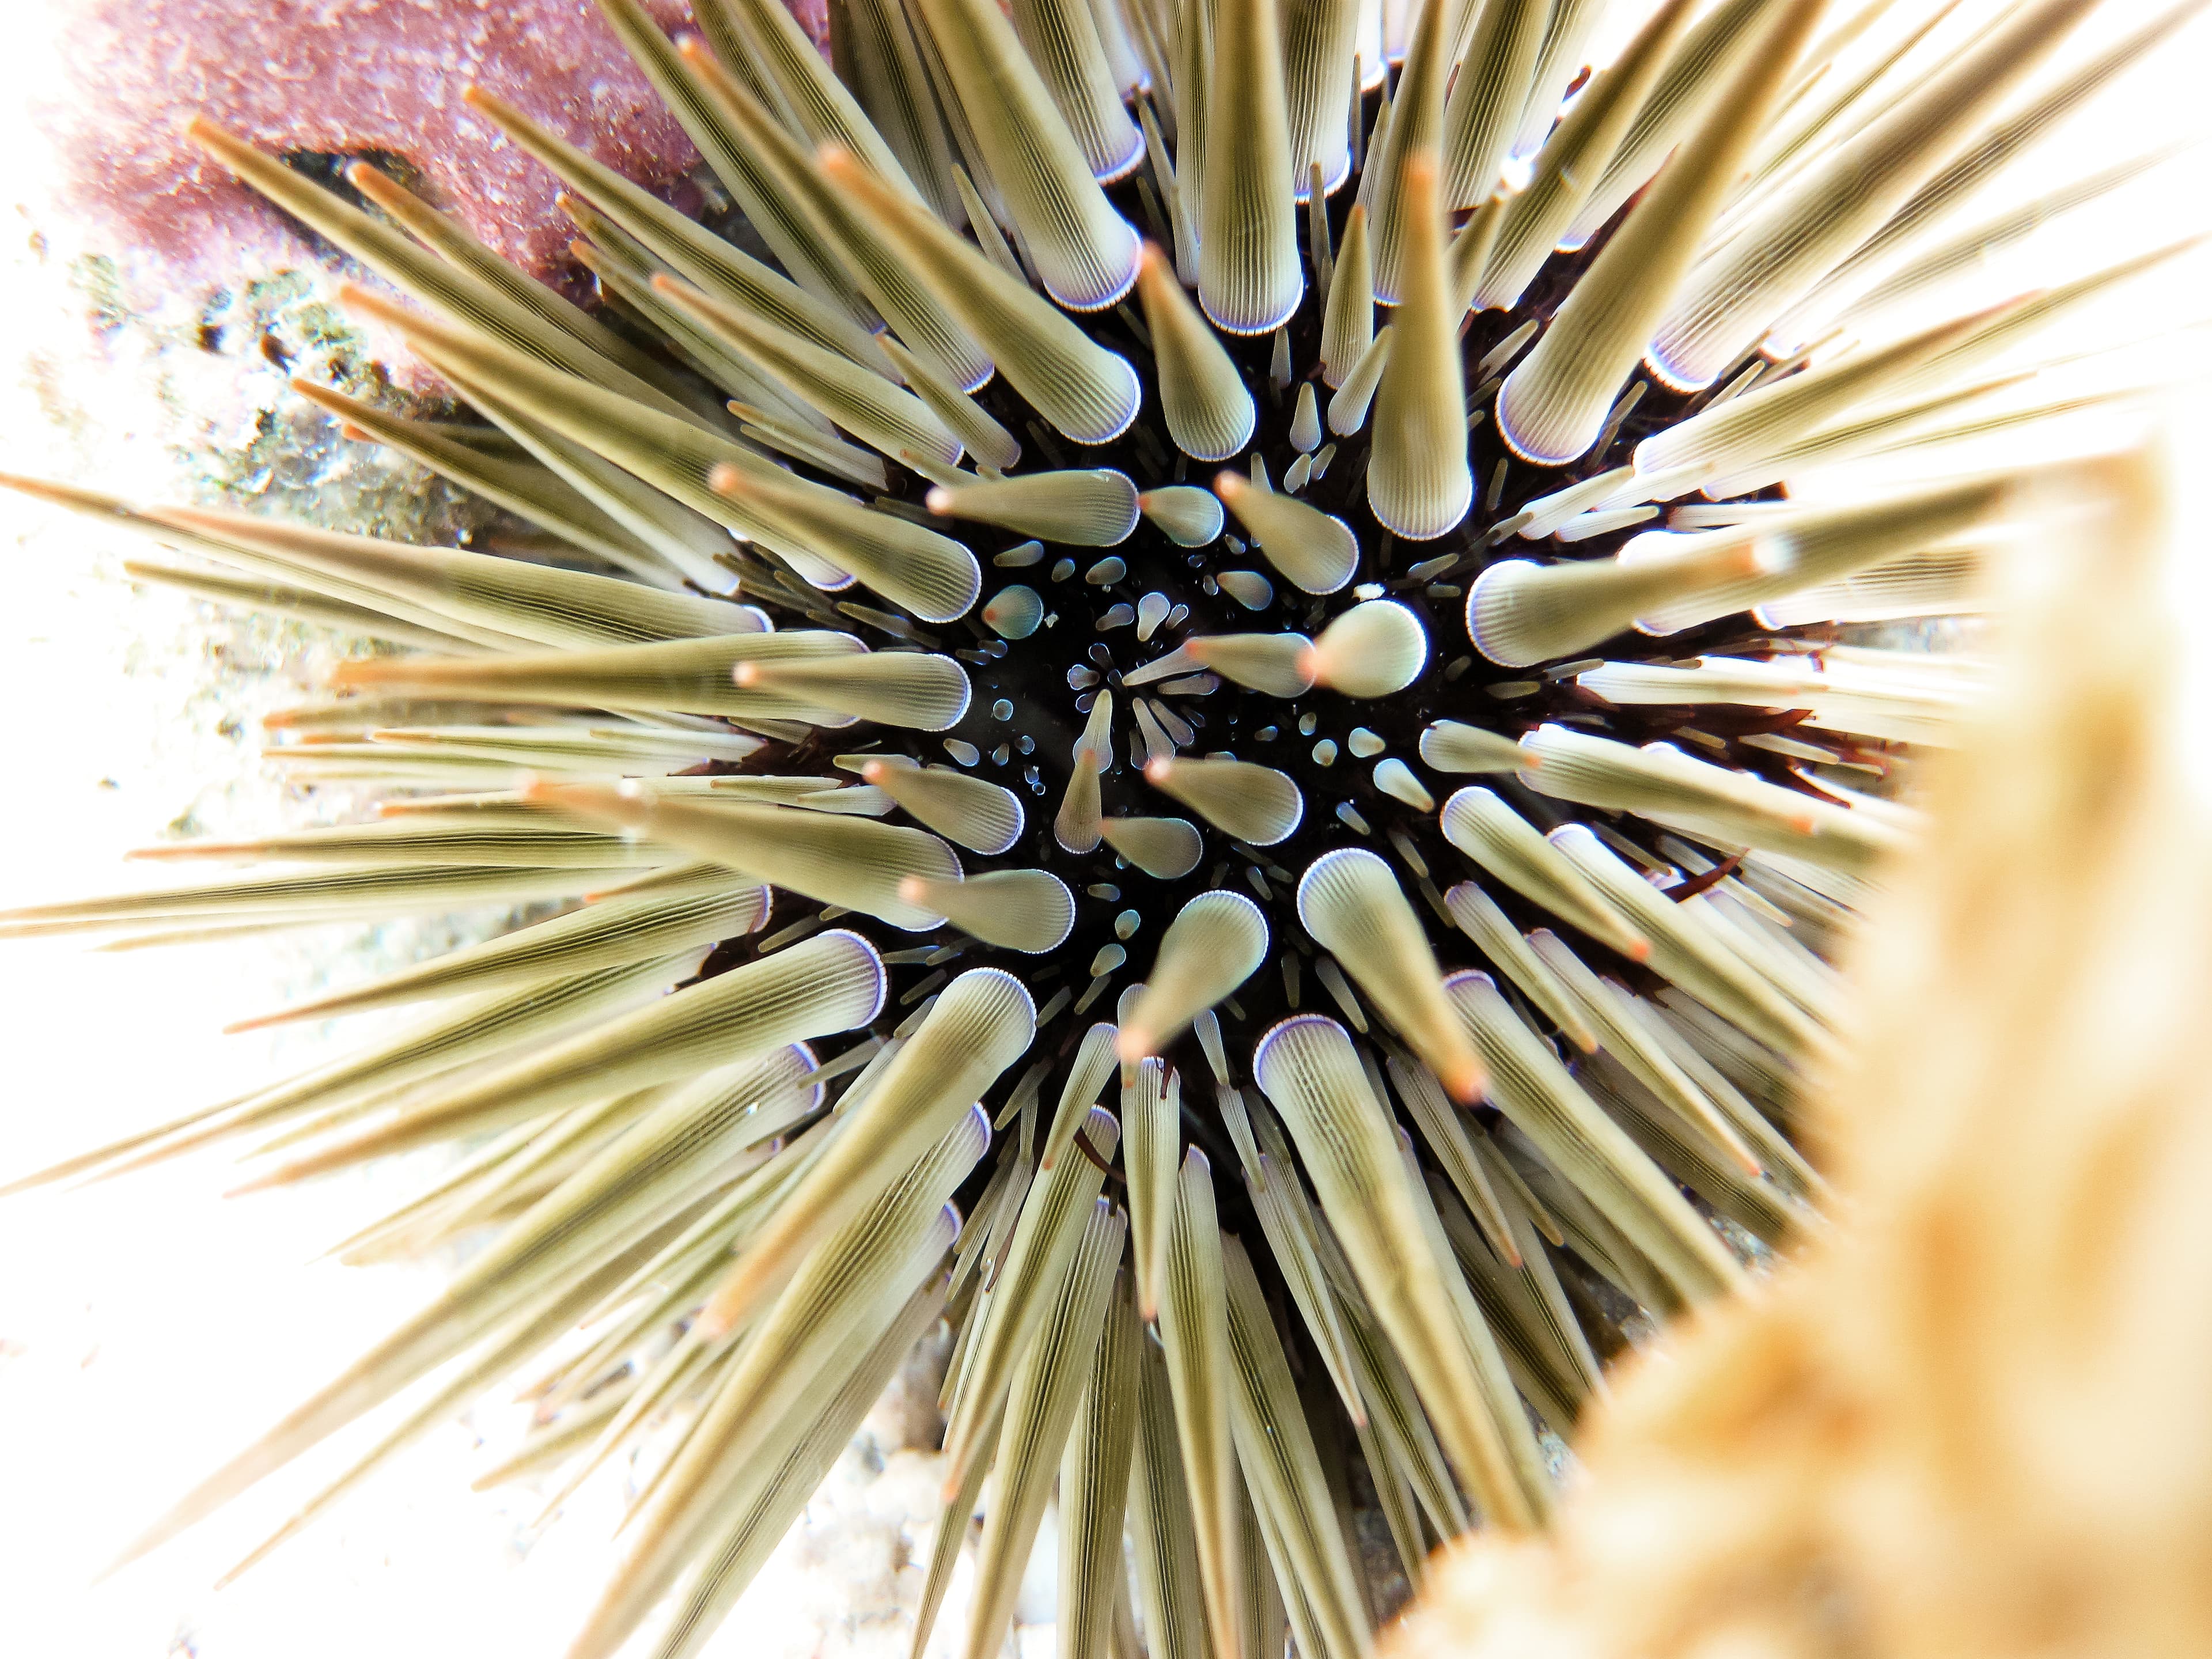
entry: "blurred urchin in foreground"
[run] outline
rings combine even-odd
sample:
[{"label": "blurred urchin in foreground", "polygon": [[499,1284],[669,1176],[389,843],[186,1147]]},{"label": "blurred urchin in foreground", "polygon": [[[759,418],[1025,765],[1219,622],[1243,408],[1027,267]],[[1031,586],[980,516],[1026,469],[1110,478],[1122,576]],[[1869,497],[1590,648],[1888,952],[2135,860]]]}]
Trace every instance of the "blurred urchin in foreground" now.
[{"label": "blurred urchin in foreground", "polygon": [[2087,475],[2092,493],[2053,519],[2066,543],[2029,583],[2002,656],[2000,690],[1930,783],[1932,830],[1883,902],[1856,964],[1868,993],[1863,1042],[1816,1115],[1849,1220],[1747,1299],[1701,1318],[1620,1385],[1587,1437],[1588,1478],[1548,1540],[1468,1544],[1432,1565],[1429,1605],[1405,1625],[1399,1656],[1643,1654],[2169,1656],[2203,1653],[2212,1636],[2203,1566],[2212,1544],[2212,1454],[2200,1405],[2212,1368],[2212,1243],[2202,1196],[2212,1164],[2207,1096],[2207,809],[2181,711],[2182,628],[2158,591],[2177,555],[2157,471],[2132,457]]},{"label": "blurred urchin in foreground", "polygon": [[[1808,1231],[1826,1189],[1791,1137],[1806,1082],[1852,1057],[1831,957],[1921,823],[1894,784],[1985,688],[1978,660],[1870,641],[1862,625],[1976,610],[2036,502],[2029,471],[1988,467],[2106,397],[2032,385],[2084,350],[2063,324],[2179,247],[1900,327],[1912,301],[2160,160],[2128,160],[1979,217],[1980,188],[2178,28],[2186,6],[2090,52],[2059,53],[2093,0],[2027,0],[1959,28],[1785,0],[1662,4],[1585,78],[1602,4],[1504,0],[1422,9],[1404,30],[1352,3],[1085,1],[859,0],[834,9],[830,63],[772,0],[716,0],[673,42],[630,0],[602,8],[735,204],[720,233],[678,213],[479,87],[453,93],[557,178],[605,304],[578,311],[366,163],[328,190],[208,122],[192,134],[210,155],[395,288],[347,291],[483,418],[424,421],[302,382],[303,398],[538,527],[538,558],[422,547],[15,481],[174,549],[132,568],[149,579],[392,641],[337,673],[336,698],[272,720],[288,775],[386,792],[372,823],[154,852],[270,869],[11,915],[7,929],[191,939],[331,918],[586,900],[509,934],[250,1024],[429,1004],[420,1024],[340,1061],[90,1153],[43,1177],[100,1176],[242,1139],[265,1186],[430,1146],[450,1153],[422,1196],[343,1246],[362,1262],[470,1248],[446,1291],[146,1533],[143,1550],[403,1392],[408,1414],[307,1515],[487,1391],[526,1392],[540,1426],[500,1474],[545,1480],[549,1512],[611,1457],[644,1455],[620,1565],[574,1651],[692,1653],[727,1613],[908,1350],[945,1322],[946,1488],[917,1648],[978,1509],[985,1511],[966,1652],[994,1653],[1054,1489],[1065,1651],[1364,1653],[1383,1569],[1346,1531],[1355,1505],[1379,1510],[1403,1574],[1469,1525],[1534,1529],[1606,1358]],[[1850,464],[1850,490],[1816,502],[1781,488]]]}]

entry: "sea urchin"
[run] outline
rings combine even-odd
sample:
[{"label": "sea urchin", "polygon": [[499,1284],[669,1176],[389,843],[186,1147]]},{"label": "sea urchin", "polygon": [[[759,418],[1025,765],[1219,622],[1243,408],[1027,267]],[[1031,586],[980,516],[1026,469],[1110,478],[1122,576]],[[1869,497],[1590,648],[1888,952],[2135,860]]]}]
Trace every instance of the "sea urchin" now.
[{"label": "sea urchin", "polygon": [[1723,1293],[1817,1204],[1821,1182],[1785,1133],[1798,1078],[1838,1044],[1832,945],[1913,814],[1863,787],[1972,692],[1972,665],[1849,643],[1832,624],[1969,609],[2015,501],[2015,477],[1980,471],[1813,508],[1773,488],[1807,466],[1949,442],[2061,410],[1997,404],[1996,360],[2150,258],[1887,338],[1870,321],[1978,254],[2130,176],[2116,168],[1985,224],[1954,222],[1978,185],[2172,29],[2191,5],[2021,93],[2093,0],[2025,0],[1952,47],[1850,57],[1884,0],[1820,27],[1818,0],[1664,0],[1598,73],[1580,76],[1599,0],[1475,0],[1419,8],[1401,46],[1359,0],[847,0],[828,64],[775,0],[699,0],[700,39],[668,40],[632,0],[599,2],[736,206],[727,236],[681,215],[487,93],[458,94],[560,179],[605,306],[578,311],[366,163],[342,198],[204,122],[205,150],[400,291],[347,289],[490,424],[414,420],[303,382],[303,397],[560,538],[553,562],[410,544],[16,482],[194,556],[140,574],[391,641],[338,672],[342,698],[281,718],[288,775],[387,789],[376,821],[155,853],[275,870],[11,915],[9,932],[126,927],[164,935],[489,903],[586,902],[270,1020],[434,1004],[392,1040],[35,1176],[111,1172],[248,1136],[278,1183],[432,1145],[455,1154],[423,1195],[348,1243],[361,1261],[481,1239],[442,1295],[153,1527],[148,1549],[403,1389],[430,1391],[287,1533],[409,1440],[498,1384],[531,1391],[541,1425],[507,1473],[560,1470],[559,1494],[648,1431],[670,1431],[576,1659],[610,1655],[665,1603],[653,1653],[690,1655],[728,1611],[916,1338],[949,1320],[945,1496],[916,1651],[992,1476],[967,1654],[993,1655],[1056,1483],[1062,1653],[1090,1659],[1140,1626],[1153,1656],[1366,1653],[1371,1607],[1338,1506],[1355,1467],[1414,1580],[1429,1543],[1470,1525],[1535,1526],[1553,1502],[1544,1430],[1568,1434],[1630,1322]]}]

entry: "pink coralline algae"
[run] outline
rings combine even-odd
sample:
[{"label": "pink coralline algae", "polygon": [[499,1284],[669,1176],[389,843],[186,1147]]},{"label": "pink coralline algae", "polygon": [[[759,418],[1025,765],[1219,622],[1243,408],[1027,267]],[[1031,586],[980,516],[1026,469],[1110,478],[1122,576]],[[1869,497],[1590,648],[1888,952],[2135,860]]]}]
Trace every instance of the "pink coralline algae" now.
[{"label": "pink coralline algae", "polygon": [[[554,206],[556,182],[466,106],[460,93],[478,82],[652,190],[670,192],[697,160],[687,137],[618,46],[592,0],[93,0],[60,26],[74,82],[44,121],[61,148],[63,204],[156,282],[222,278],[250,249],[295,258],[301,245],[288,225],[182,137],[183,122],[201,112],[272,151],[397,156],[412,169],[419,191],[450,210],[489,246],[543,276],[568,267],[568,228]],[[673,31],[691,21],[684,0],[647,0],[657,20]],[[827,33],[822,0],[798,0],[792,9],[818,41]]]}]

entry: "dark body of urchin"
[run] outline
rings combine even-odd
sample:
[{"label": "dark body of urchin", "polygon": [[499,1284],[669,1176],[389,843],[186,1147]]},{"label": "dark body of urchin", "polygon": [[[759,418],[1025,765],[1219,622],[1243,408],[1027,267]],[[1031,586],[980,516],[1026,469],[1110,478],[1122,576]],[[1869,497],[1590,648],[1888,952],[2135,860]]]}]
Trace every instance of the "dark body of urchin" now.
[{"label": "dark body of urchin", "polygon": [[[1377,525],[1364,501],[1370,426],[1340,441],[1331,465],[1300,495],[1352,526],[1361,544],[1358,570],[1340,593],[1309,596],[1273,570],[1229,519],[1223,537],[1199,550],[1178,546],[1147,520],[1113,548],[1048,545],[1038,563],[1004,569],[992,560],[1028,539],[1018,533],[931,517],[921,507],[929,480],[896,468],[884,501],[966,542],[985,568],[984,597],[1016,580],[1037,588],[1049,620],[1025,639],[1000,640],[972,611],[953,624],[912,624],[896,636],[835,609],[836,595],[782,624],[857,627],[877,649],[918,643],[961,658],[974,690],[967,714],[949,731],[822,730],[719,771],[819,772],[836,756],[865,750],[956,764],[947,742],[971,745],[981,758],[969,769],[1015,792],[1027,819],[1017,845],[997,857],[960,851],[966,871],[1042,867],[1064,880],[1075,897],[1075,924],[1066,943],[1042,957],[988,945],[951,927],[912,934],[854,913],[836,918],[894,953],[933,945],[958,955],[896,964],[878,1030],[885,1035],[952,972],[993,964],[1016,975],[1042,1007],[1063,985],[1080,997],[1098,951],[1121,943],[1130,957],[1080,1018],[1066,1013],[1042,1030],[1030,1060],[1050,1059],[1060,1074],[1085,1029],[1113,1011],[1168,922],[1197,894],[1227,885],[1260,902],[1271,929],[1268,962],[1215,1010],[1237,1085],[1255,1041],[1276,1021],[1302,1008],[1340,1012],[1311,968],[1317,951],[1296,917],[1295,885],[1309,863],[1334,847],[1366,846],[1401,865],[1409,845],[1443,888],[1470,873],[1435,819],[1381,790],[1345,738],[1363,726],[1411,765],[1425,727],[1443,718],[1517,732],[1557,720],[1638,743],[1668,738],[1694,719],[1679,707],[1617,708],[1565,678],[1490,664],[1466,640],[1463,593],[1484,564],[1527,544],[1486,544],[1487,532],[1528,501],[1619,465],[1642,437],[1676,423],[1704,400],[1653,382],[1609,439],[1567,468],[1538,468],[1510,455],[1485,413],[1468,432],[1476,504],[1461,525],[1431,543],[1404,542]],[[1149,785],[1130,756],[1133,727],[1120,678],[1194,635],[1290,629],[1315,635],[1368,584],[1416,611],[1430,635],[1428,665],[1404,691],[1368,701],[1319,688],[1289,702],[1223,682],[1212,694],[1171,703],[1196,732],[1194,753],[1228,752],[1289,774],[1306,801],[1299,827],[1280,843],[1249,848],[1200,823],[1205,854],[1189,875],[1164,881],[1125,865],[1108,846],[1072,854],[1055,842],[1052,823],[1072,770],[1072,752],[1097,688],[1116,694],[1115,755],[1100,783],[1105,815],[1192,815]],[[1274,336],[1218,335],[1255,398],[1258,423],[1244,453],[1223,464],[1191,460],[1170,440],[1135,297],[1081,319],[1091,338],[1128,358],[1146,386],[1142,407],[1128,431],[1107,446],[1078,446],[1053,430],[999,377],[974,395],[1024,447],[1024,466],[1119,469],[1142,489],[1210,480],[1259,456],[1276,488],[1299,453],[1289,435],[1299,380],[1311,379],[1325,410],[1329,390],[1317,380],[1322,318],[1310,289],[1287,326],[1292,380],[1273,381]],[[1546,319],[1633,204],[1633,198],[1583,249],[1551,259],[1515,309],[1473,313],[1460,337],[1470,403],[1483,410],[1493,390],[1471,378],[1483,357],[1531,319]],[[1792,787],[1808,787],[1775,753],[1735,739],[1793,726],[1802,715],[1718,707],[1696,709],[1693,724],[1724,744],[1728,763]],[[1188,1030],[1163,1051],[1194,1085],[1182,1091],[1183,1133],[1225,1172],[1238,1158],[1211,1099],[1211,1069]],[[1598,970],[1654,992],[1658,978],[1510,889],[1486,888],[1521,929],[1550,927]],[[1618,1350],[1629,1303],[1607,1281],[1571,1261],[1565,1283],[1602,1355]],[[1669,635],[1665,651],[1624,640],[1622,658],[1760,653],[1763,638],[1741,617]],[[1593,815],[1492,774],[1480,778],[1540,830]],[[745,962],[813,908],[785,904],[760,935],[727,941],[701,968],[702,979]],[[1133,623],[1102,630],[1100,620],[1154,592],[1178,608],[1176,622],[1140,642]],[[1274,601],[1255,615],[1213,584],[1218,571],[1259,569],[1274,586]],[[1447,969],[1473,961],[1473,948],[1427,905],[1415,904]],[[1257,1224],[1239,1182],[1216,1183],[1224,1227],[1256,1237]],[[1146,204],[1130,180],[1108,192],[1132,224],[1147,224]],[[1329,198],[1332,245],[1357,194],[1357,174]],[[1634,531],[1624,530],[1574,544],[1577,557],[1607,556]],[[995,1160],[983,1161],[958,1194],[964,1210],[988,1182]],[[1121,562],[1121,575],[1094,586],[1085,574],[1108,557]],[[1509,985],[1500,987],[1540,1029],[1550,1024]],[[1364,836],[1335,812],[1346,802],[1370,827]],[[1613,825],[1640,843],[1652,839],[1633,819]],[[1124,942],[1115,921],[1131,910],[1139,927]],[[1099,676],[1093,687],[1070,684],[1079,666]],[[1331,764],[1315,757],[1323,738],[1338,747]]]}]

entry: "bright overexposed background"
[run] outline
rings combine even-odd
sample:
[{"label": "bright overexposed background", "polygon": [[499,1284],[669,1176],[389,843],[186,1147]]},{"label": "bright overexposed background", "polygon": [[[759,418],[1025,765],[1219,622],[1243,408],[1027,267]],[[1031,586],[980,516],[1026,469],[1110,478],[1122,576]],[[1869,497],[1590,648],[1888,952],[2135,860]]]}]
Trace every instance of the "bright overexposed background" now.
[{"label": "bright overexposed background", "polygon": [[[87,1188],[0,1200],[0,1644],[44,1659],[125,1659],[182,1652],[217,1659],[557,1653],[598,1588],[620,1498],[619,1478],[593,1482],[549,1534],[532,1534],[529,1492],[473,1494],[467,1483],[519,1425],[496,1407],[432,1437],[393,1471],[231,1590],[208,1586],[335,1462],[320,1454],[144,1562],[95,1587],[100,1566],[139,1526],[430,1293],[438,1269],[351,1271],[314,1260],[320,1249],[405,1197],[420,1169],[389,1166],[294,1192],[224,1201],[230,1171],[218,1158]],[[308,696],[335,643],[300,629],[231,618],[121,577],[125,544],[57,513],[0,500],[0,907],[110,890],[134,879],[121,855],[183,828],[218,834],[315,820],[343,806],[290,797],[257,759],[258,715]],[[327,980],[354,980],[497,918],[380,928],[343,927],[188,949],[103,953],[72,939],[0,944],[0,1179],[308,1063],[329,1035],[312,1029],[225,1039],[219,1027]],[[40,179],[20,170],[0,179],[0,466],[150,499],[190,489],[203,459],[283,398],[279,374],[249,351],[214,357],[179,345],[176,318],[107,331],[67,228],[45,218]],[[882,1407],[721,1638],[723,1653],[903,1652],[938,1480],[910,1401]],[[2205,337],[2175,330],[2212,310],[2200,255],[2071,325],[2068,348],[2124,338],[2141,375],[2182,381],[2158,406],[2186,501],[2212,441],[2193,380]],[[2209,30],[2200,23],[2015,173],[2018,195],[2203,130]],[[2212,179],[2200,149],[2005,255],[1986,292],[2077,274],[2203,225]],[[2198,709],[2212,712],[2204,547],[2193,538],[2174,588]],[[35,158],[40,147],[10,123],[45,72],[33,40],[0,56],[0,155]],[[2111,0],[2080,38],[2105,38],[2150,15],[2142,0]],[[1034,1573],[1025,1646],[1048,1638],[1049,1577]],[[940,1620],[939,1647],[962,1625],[964,1577]]]}]

